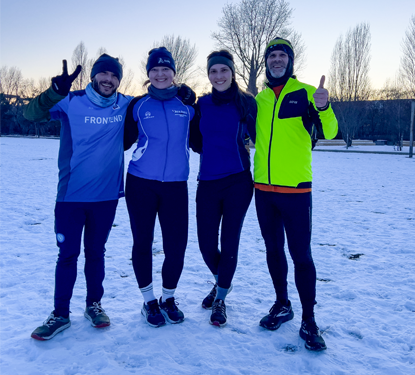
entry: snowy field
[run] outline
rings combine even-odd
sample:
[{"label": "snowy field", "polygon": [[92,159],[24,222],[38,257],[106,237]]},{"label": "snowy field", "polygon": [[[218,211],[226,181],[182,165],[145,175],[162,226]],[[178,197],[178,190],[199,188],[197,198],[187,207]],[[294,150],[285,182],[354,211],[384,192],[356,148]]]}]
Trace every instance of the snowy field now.
[{"label": "snowy field", "polygon": [[[306,350],[298,334],[301,320],[301,307],[294,283],[292,261],[289,262],[289,294],[295,313],[294,319],[273,332],[259,328],[258,323],[273,304],[275,297],[265,258],[265,249],[256,218],[254,201],[248,211],[242,235],[238,266],[234,280],[234,289],[227,299],[228,325],[221,329],[208,324],[209,312],[201,308],[201,302],[212,286],[206,282],[212,279],[198,249],[195,218],[195,196],[198,155],[191,153],[190,198],[190,230],[185,266],[176,295],[186,319],[183,324],[154,329],[147,325],[140,313],[142,302],[130,260],[132,241],[125,201],[121,198],[112,232],[107,245],[105,291],[103,305],[111,319],[111,327],[95,330],[84,317],[85,280],[83,274],[83,256],[79,258],[77,280],[71,306],[72,326],[49,341],[39,342],[30,337],[31,332],[46,319],[53,308],[54,272],[58,249],[55,242],[53,214],[57,180],[57,156],[59,141],[50,139],[5,138],[1,137],[1,252],[0,261],[1,283],[1,347],[0,372],[5,375],[86,374],[216,374],[388,374],[415,374],[415,160],[401,155],[314,152],[313,229],[312,249],[317,269],[317,292],[316,319],[328,346],[325,352],[313,353]],[[161,293],[161,268],[163,257],[160,231],[157,227],[154,248],[154,281],[156,296]],[[126,152],[126,161],[130,158],[132,152]]]},{"label": "snowy field", "polygon": [[376,153],[393,154],[407,156],[409,155],[409,147],[407,146],[402,147],[402,151],[398,151],[395,146],[387,145],[377,145],[373,144],[369,145],[353,145],[347,149],[346,146],[338,145],[333,142],[332,146],[327,144],[322,146],[320,146],[318,142],[314,150],[321,151],[328,151],[356,153],[356,152],[361,153]]}]

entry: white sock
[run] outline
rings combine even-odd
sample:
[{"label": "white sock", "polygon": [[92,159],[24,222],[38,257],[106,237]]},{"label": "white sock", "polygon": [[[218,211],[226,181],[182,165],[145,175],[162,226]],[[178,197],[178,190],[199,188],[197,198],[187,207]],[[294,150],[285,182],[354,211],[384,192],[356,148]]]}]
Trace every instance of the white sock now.
[{"label": "white sock", "polygon": [[151,282],[149,285],[143,288],[139,288],[143,296],[145,303],[146,304],[151,301],[156,299],[153,289],[153,285]]},{"label": "white sock", "polygon": [[162,302],[166,302],[167,299],[173,297],[176,289],[167,289],[163,287],[162,290]]}]

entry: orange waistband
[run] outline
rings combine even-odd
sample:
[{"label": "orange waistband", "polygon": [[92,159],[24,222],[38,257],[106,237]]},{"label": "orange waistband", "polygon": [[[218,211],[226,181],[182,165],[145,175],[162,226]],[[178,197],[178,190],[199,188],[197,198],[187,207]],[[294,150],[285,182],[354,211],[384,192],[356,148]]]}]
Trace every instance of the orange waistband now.
[{"label": "orange waistband", "polygon": [[263,191],[269,192],[286,193],[305,193],[310,192],[313,190],[310,188],[301,188],[285,187],[272,185],[268,185],[256,183],[254,185],[256,189]]}]

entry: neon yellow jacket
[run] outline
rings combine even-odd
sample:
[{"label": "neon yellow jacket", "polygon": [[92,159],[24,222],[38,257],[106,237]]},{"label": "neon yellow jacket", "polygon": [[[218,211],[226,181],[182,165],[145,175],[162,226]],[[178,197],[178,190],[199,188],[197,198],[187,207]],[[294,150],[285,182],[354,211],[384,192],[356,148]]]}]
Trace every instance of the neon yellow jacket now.
[{"label": "neon yellow jacket", "polygon": [[311,188],[312,174],[311,162],[312,158],[312,152],[311,135],[313,124],[323,133],[326,139],[331,139],[336,136],[338,129],[337,120],[330,105],[326,110],[318,111],[315,105],[313,95],[317,88],[300,82],[296,79],[290,77],[277,99],[272,89],[268,88],[259,93],[256,97],[258,108],[256,127],[257,136],[255,145],[254,170],[254,179],[256,183],[298,188]]}]

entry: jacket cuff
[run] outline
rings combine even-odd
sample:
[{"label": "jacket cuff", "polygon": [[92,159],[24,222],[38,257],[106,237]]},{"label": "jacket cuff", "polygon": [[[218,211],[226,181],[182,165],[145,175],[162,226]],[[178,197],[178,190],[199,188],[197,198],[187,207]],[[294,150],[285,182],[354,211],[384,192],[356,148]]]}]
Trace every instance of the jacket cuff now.
[{"label": "jacket cuff", "polygon": [[330,106],[330,102],[328,100],[326,104],[324,107],[317,107],[317,110],[320,112],[327,110]]},{"label": "jacket cuff", "polygon": [[45,92],[48,99],[56,104],[57,103],[66,97],[66,96],[58,94],[53,88],[51,85],[48,90]]}]

